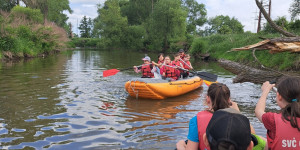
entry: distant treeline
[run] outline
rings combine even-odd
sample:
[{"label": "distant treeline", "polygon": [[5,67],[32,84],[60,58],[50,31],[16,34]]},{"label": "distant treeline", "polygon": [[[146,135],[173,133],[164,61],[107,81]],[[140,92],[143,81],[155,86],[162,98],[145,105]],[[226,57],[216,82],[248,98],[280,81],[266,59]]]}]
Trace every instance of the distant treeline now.
[{"label": "distant treeline", "polygon": [[[236,18],[222,15],[216,16],[211,18],[207,18],[207,11],[205,5],[195,0],[117,0],[108,0],[102,5],[98,5],[98,16],[92,19],[85,16],[81,20],[79,28],[81,37],[86,39],[82,40],[75,39],[72,44],[77,46],[81,45],[89,47],[108,48],[121,48],[135,50],[141,50],[162,52],[175,51],[181,48],[185,49],[186,51],[190,50],[191,45],[195,45],[194,39],[200,37],[206,37],[218,34],[222,35],[237,34],[245,34],[244,27]],[[285,29],[294,32],[299,32],[300,28],[300,21],[295,19],[289,23],[285,17],[279,17],[274,21]],[[265,34],[276,33],[269,24],[264,24],[261,32]],[[90,40],[89,38],[95,38]]]}]

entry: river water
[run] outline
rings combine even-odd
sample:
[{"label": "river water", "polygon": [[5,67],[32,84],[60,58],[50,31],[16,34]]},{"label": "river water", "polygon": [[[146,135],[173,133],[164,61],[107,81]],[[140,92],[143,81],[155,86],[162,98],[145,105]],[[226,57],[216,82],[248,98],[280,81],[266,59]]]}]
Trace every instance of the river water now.
[{"label": "river water", "polygon": [[[126,68],[143,63],[141,59],[145,54],[136,52],[112,50],[108,51],[96,50],[78,50],[64,52],[58,55],[18,62],[0,63],[0,149],[174,149],[177,141],[186,138],[188,131],[188,122],[197,112],[205,109],[203,102],[208,87],[206,85],[192,92],[178,97],[161,100],[137,99],[130,97],[124,88],[125,82],[141,75],[135,73],[131,70],[120,72],[113,76],[102,78],[102,71],[115,68]],[[199,61],[192,61],[193,66],[197,70],[218,74],[218,82],[227,84],[232,94],[231,99],[237,102],[242,113],[248,117],[257,134],[265,137],[266,131],[264,127],[254,115],[255,106],[260,94],[260,85],[249,83],[232,84],[232,80],[235,76],[214,63],[207,63]],[[267,102],[267,111],[279,110],[275,102],[275,93],[271,93]],[[152,59],[156,58],[156,54],[148,54]]]}]

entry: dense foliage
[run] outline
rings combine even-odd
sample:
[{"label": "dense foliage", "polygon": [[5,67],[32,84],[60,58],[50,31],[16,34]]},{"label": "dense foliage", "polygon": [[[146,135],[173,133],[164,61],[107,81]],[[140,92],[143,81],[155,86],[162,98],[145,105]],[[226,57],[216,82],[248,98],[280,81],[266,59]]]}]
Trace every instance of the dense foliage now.
[{"label": "dense foliage", "polygon": [[0,27],[0,50],[5,56],[10,58],[17,57],[32,57],[36,56],[40,54],[46,54],[50,53],[57,48],[61,48],[68,39],[64,29],[61,28],[52,23],[48,23],[48,21],[43,19],[44,17],[39,9],[32,9],[19,6],[15,6],[10,13],[1,12]]}]

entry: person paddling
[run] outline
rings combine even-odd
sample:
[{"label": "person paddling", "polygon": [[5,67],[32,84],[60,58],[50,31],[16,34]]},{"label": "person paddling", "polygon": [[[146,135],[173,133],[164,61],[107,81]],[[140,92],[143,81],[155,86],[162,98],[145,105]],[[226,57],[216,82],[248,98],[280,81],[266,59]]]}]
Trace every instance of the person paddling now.
[{"label": "person paddling", "polygon": [[178,53],[179,53],[181,59],[184,59],[185,55],[185,53],[183,49],[180,49]]},{"label": "person paddling", "polygon": [[165,56],[165,59],[164,64],[160,69],[160,73],[164,79],[168,79],[168,78],[172,80],[173,80],[173,81],[178,79],[180,75],[180,73],[176,66],[171,63],[171,60],[169,56]]},{"label": "person paddling", "polygon": [[[187,54],[185,55],[183,61],[182,59],[180,60],[184,62],[183,63],[182,68],[188,70],[193,70],[193,68],[189,60],[190,60],[190,56],[191,55]],[[189,72],[187,71],[186,71],[182,73],[182,77],[185,78],[189,76]]]},{"label": "person paddling", "polygon": [[147,56],[142,59],[144,62],[144,63],[141,67],[133,66],[135,72],[137,73],[142,72],[142,78],[154,78],[154,75],[152,69],[153,69],[153,65],[149,62],[151,62],[151,58],[148,56]]},{"label": "person paddling", "polygon": [[269,92],[275,87],[275,84],[271,84],[268,80],[263,84],[261,88],[262,92],[261,96],[256,106],[255,110],[255,114],[261,123],[262,122],[267,130],[267,140],[269,149],[275,149],[273,150],[282,149],[288,149],[299,150],[300,148],[300,101],[300,78],[294,77],[287,77],[279,82],[277,86],[276,100],[277,104],[281,109],[279,113],[269,112],[265,112],[266,104],[267,97]]},{"label": "person paddling", "polygon": [[159,74],[160,75],[159,79],[160,77],[161,79],[160,70],[160,69],[164,63],[164,54],[162,53],[161,52],[158,56],[158,61],[156,64],[153,60],[152,63],[153,64],[155,64],[155,66],[157,74]]}]

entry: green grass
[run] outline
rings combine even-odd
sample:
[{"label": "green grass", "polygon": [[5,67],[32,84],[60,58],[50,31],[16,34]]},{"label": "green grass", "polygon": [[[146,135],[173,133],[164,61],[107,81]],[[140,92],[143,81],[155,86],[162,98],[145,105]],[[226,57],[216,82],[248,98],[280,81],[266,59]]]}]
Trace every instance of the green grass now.
[{"label": "green grass", "polygon": [[211,57],[218,59],[225,59],[233,61],[239,62],[253,66],[257,66],[261,64],[265,66],[273,69],[282,70],[290,70],[298,67],[298,63],[300,58],[298,54],[286,52],[282,53],[271,54],[266,50],[262,51],[256,50],[255,55],[259,62],[255,61],[251,51],[240,51],[228,52],[233,48],[237,48],[256,43],[263,40],[258,37],[271,38],[279,37],[279,34],[271,34],[265,35],[250,33],[244,33],[242,34],[233,34],[221,35],[219,34],[206,37],[199,37],[195,39],[191,47],[191,54],[204,53],[209,53]]}]

